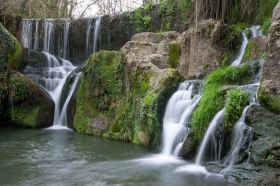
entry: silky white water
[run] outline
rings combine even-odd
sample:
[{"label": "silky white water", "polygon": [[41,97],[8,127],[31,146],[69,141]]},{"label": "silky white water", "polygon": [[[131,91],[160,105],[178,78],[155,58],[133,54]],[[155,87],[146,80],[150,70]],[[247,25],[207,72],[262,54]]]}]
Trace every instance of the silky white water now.
[{"label": "silky white water", "polygon": [[246,33],[249,29],[250,33],[251,31],[252,37],[251,39],[262,35],[261,26],[257,25],[258,26],[253,26],[244,30],[242,33],[243,41],[240,49],[239,50],[239,51],[235,59],[232,63],[231,66],[236,66],[240,65],[241,62],[243,58],[246,48],[247,44],[248,44],[249,40],[246,35]]},{"label": "silky white water", "polygon": [[32,30],[33,20],[29,19],[23,19],[22,24],[22,38],[21,36],[23,44],[23,45],[25,48],[32,49]]},{"label": "silky white water", "polygon": [[188,122],[190,119],[192,113],[199,102],[200,98],[201,88],[201,81],[188,81],[181,83],[177,92],[175,92],[168,102],[163,122],[163,145],[162,154],[169,156],[178,156],[182,146],[183,142],[187,136],[189,131]]},{"label": "silky white water", "polygon": [[101,23],[101,18],[103,17],[99,17],[96,19],[95,26],[94,36],[93,49],[93,53],[97,52],[97,44],[99,33],[99,31]]},{"label": "silky white water", "polygon": [[204,154],[205,152],[206,146],[210,139],[218,122],[218,121],[223,114],[225,113],[225,109],[221,109],[223,110],[219,111],[213,119],[208,127],[206,132],[203,138],[203,140],[200,146],[198,154],[196,159],[195,164],[200,165]]}]

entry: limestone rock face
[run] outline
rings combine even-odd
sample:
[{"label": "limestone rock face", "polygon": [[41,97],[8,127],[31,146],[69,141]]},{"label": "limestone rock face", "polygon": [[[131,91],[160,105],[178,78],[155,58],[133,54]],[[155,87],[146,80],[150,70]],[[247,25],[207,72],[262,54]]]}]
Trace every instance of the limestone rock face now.
[{"label": "limestone rock face", "polygon": [[221,22],[212,20],[204,20],[199,23],[197,28],[193,27],[189,28],[186,32],[183,33],[179,39],[179,41],[181,48],[181,53],[182,53],[179,67],[177,68],[181,74],[182,74],[186,77],[200,78],[204,76],[211,71],[220,68],[224,50],[221,44],[222,33],[225,26]]},{"label": "limestone rock face", "polygon": [[266,46],[268,42],[268,37],[266,36],[259,36],[250,40],[246,48],[246,50],[245,54],[249,55],[247,56],[245,55],[242,61],[244,63],[251,61],[257,60],[264,57],[265,55],[266,50]]},{"label": "limestone rock face", "polygon": [[280,1],[275,8],[273,12],[273,16],[271,26],[269,30],[268,36],[269,38],[266,51],[266,56],[263,68],[262,78],[260,86],[259,97],[261,105],[265,107],[269,110],[275,113],[280,114],[280,75],[279,77],[280,71]]}]

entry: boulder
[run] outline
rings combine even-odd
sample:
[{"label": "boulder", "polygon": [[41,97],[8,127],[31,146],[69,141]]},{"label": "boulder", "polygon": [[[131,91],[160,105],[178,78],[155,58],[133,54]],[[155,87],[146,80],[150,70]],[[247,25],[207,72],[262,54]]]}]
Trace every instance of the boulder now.
[{"label": "boulder", "polygon": [[261,105],[265,107],[269,110],[277,114],[280,114],[280,75],[279,77],[280,71],[280,65],[279,61],[280,57],[280,1],[273,11],[273,15],[271,25],[269,29],[268,38],[268,42],[266,50],[266,54],[265,61],[263,66],[263,70],[261,82],[259,92],[259,97]]},{"label": "boulder", "polygon": [[257,60],[261,58],[265,57],[266,53],[266,46],[268,42],[268,37],[263,35],[264,36],[259,36],[254,38],[250,40],[246,47],[244,58],[242,59],[242,63],[245,63],[251,61]]},{"label": "boulder", "polygon": [[254,140],[251,144],[251,150],[250,148],[251,155],[251,159],[255,165],[268,165],[274,167],[280,167],[280,116],[277,115],[257,105],[252,105],[248,110],[246,114],[246,123],[254,129]]},{"label": "boulder", "polygon": [[10,116],[10,123],[17,126],[35,128],[48,127],[53,125],[54,111],[55,106],[53,101],[49,95],[40,88],[37,84],[27,77],[20,73],[12,69],[10,76],[8,87],[9,91],[14,93],[9,95],[9,102],[14,106],[9,110]]}]

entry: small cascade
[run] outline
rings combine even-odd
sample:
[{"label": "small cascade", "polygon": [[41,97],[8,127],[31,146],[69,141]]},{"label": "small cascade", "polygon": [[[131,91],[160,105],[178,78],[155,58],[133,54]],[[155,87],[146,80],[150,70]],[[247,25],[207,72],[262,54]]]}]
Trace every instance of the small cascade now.
[{"label": "small cascade", "polygon": [[22,39],[23,45],[25,48],[32,49],[32,30],[33,20],[29,19],[23,19],[22,22]]},{"label": "small cascade", "polygon": [[93,49],[93,53],[97,52],[97,44],[99,33],[101,22],[101,18],[103,17],[99,17],[96,19],[95,26],[94,34]]},{"label": "small cascade", "polygon": [[242,48],[240,48],[235,60],[232,62],[231,66],[236,66],[240,65],[241,62],[243,58],[246,48],[247,45],[249,41],[246,35],[246,32],[249,31],[250,31],[251,35],[252,35],[251,39],[262,35],[261,26],[257,25],[259,26],[253,26],[249,28],[246,28],[243,32],[242,34],[243,40],[241,47]]},{"label": "small cascade", "polygon": [[63,59],[68,59],[69,44],[68,43],[69,30],[70,24],[70,19],[68,19],[66,24],[64,24],[64,33],[63,48]]},{"label": "small cascade", "polygon": [[189,131],[188,123],[195,108],[199,102],[201,95],[202,81],[187,81],[180,84],[178,91],[175,93],[173,95],[168,102],[164,118],[163,125],[163,147],[162,154],[169,156],[178,156],[182,147],[183,142],[187,136]]},{"label": "small cascade", "polygon": [[92,18],[89,18],[88,21],[87,25],[86,38],[86,52],[89,57],[91,53],[91,49],[90,34],[92,22]]},{"label": "small cascade", "polygon": [[43,50],[46,51],[51,52],[53,51],[54,43],[54,39],[53,34],[54,36],[53,29],[53,20],[51,19],[47,19],[45,20],[44,35],[44,41]]},{"label": "small cascade", "polygon": [[71,84],[71,88],[66,100],[62,109],[60,115],[59,119],[57,123],[58,125],[67,126],[67,108],[70,100],[73,94],[79,79],[81,77],[82,73],[81,72],[77,74],[76,75],[76,76],[72,85]]},{"label": "small cascade", "polygon": [[[225,113],[225,109],[222,109],[222,110],[218,112],[211,122],[208,128],[201,144],[200,147],[195,163],[196,165],[200,165],[202,161],[203,156],[205,153],[207,146],[209,143],[211,139],[211,137],[215,134],[213,134],[215,130],[217,123],[218,125],[218,121]],[[215,152],[217,152],[217,149],[215,149]]]},{"label": "small cascade", "polygon": [[39,38],[40,40],[39,35],[39,23],[40,19],[36,19],[35,21],[36,21],[35,33],[34,42],[34,50],[39,50]]}]

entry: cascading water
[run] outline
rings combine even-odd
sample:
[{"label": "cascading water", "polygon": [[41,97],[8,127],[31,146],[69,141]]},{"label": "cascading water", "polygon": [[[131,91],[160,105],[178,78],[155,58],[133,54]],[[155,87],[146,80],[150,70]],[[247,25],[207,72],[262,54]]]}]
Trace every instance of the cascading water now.
[{"label": "cascading water", "polygon": [[22,24],[22,39],[23,45],[25,48],[32,49],[32,30],[33,20],[29,19],[23,19]]},{"label": "cascading water", "polygon": [[208,128],[201,144],[200,147],[196,160],[195,164],[198,165],[200,165],[204,154],[205,152],[206,147],[210,139],[213,134],[214,130],[215,129],[219,119],[220,119],[220,117],[224,115],[225,111],[225,109],[222,109],[222,110],[218,112],[211,122]]},{"label": "cascading water", "polygon": [[90,34],[92,22],[92,18],[89,18],[88,21],[87,25],[86,38],[86,53],[89,57],[91,53],[91,49]]},{"label": "cascading water", "polygon": [[68,19],[66,24],[64,24],[64,34],[63,49],[63,57],[64,59],[68,59],[68,54],[67,56],[68,52],[68,40],[69,30],[70,24],[70,20]]},{"label": "cascading water", "polygon": [[34,50],[39,50],[39,21],[41,20],[37,19],[35,20],[36,22],[35,34],[34,41]]},{"label": "cascading water", "polygon": [[43,50],[45,51],[52,52],[53,46],[54,45],[53,38],[53,20],[51,19],[47,19],[45,20],[44,35],[44,43]]},{"label": "cascading water", "polygon": [[[46,67],[41,70],[35,70],[36,74],[31,72],[35,71],[29,69],[35,68],[28,65],[24,71],[28,77],[29,77],[49,93],[53,100],[55,104],[54,118],[53,125],[56,126],[67,126],[67,119],[66,110],[71,97],[74,91],[81,74],[80,72],[75,75],[75,79],[69,91],[65,102],[62,101],[62,91],[65,83],[68,76],[75,68],[70,61],[66,60],[68,57],[68,49],[69,47],[68,40],[70,21],[68,18],[66,23],[64,24],[63,33],[62,49],[61,59],[51,54],[52,51],[54,51],[54,35],[53,22],[54,20],[50,19],[46,19],[44,29],[44,42],[43,47],[44,51],[36,53],[45,56],[46,62],[40,62]],[[36,19],[36,24],[34,45],[34,49],[39,49],[39,38],[37,41],[35,36],[39,35],[38,26],[38,22]],[[28,25],[32,25],[26,20],[23,25],[25,30]]]},{"label": "cascading water", "polygon": [[103,17],[99,17],[96,19],[95,26],[94,34],[93,49],[93,53],[97,52],[97,44],[99,33],[99,31],[101,23],[101,18]]},{"label": "cascading water", "polygon": [[162,154],[169,156],[173,155],[174,156],[178,156],[182,146],[183,142],[187,136],[189,131],[188,123],[192,114],[200,99],[202,81],[187,81],[180,84],[178,91],[172,96],[168,102],[163,122],[163,147]]},{"label": "cascading water", "polygon": [[232,62],[231,66],[236,66],[240,65],[241,62],[243,58],[246,48],[247,45],[249,41],[246,35],[246,32],[249,31],[250,31],[252,36],[251,39],[262,35],[261,26],[257,25],[258,26],[253,26],[244,30],[242,34],[243,38],[243,41],[240,49],[237,55],[235,60]]}]

